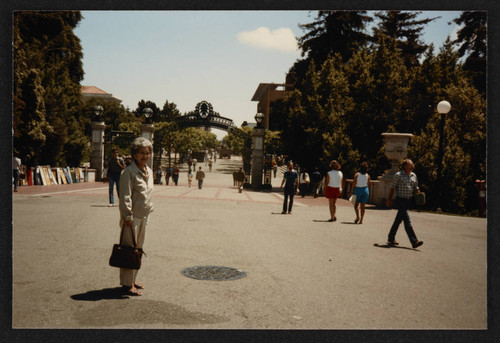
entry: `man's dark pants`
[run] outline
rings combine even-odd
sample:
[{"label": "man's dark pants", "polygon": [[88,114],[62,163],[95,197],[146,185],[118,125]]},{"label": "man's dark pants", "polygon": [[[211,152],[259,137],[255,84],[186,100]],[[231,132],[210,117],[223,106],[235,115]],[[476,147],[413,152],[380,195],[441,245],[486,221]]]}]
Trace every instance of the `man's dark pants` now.
[{"label": "man's dark pants", "polygon": [[408,211],[410,207],[410,199],[401,198],[397,196],[393,203],[398,210],[396,217],[388,235],[388,239],[390,242],[394,241],[397,231],[401,222],[404,222],[404,226],[409,239],[412,244],[416,242],[417,238],[411,224],[411,222]]},{"label": "man's dark pants", "polygon": [[15,169],[13,169],[13,176],[14,180],[13,181],[14,189],[16,190],[18,189],[19,181],[19,177],[20,173],[19,170]]},{"label": "man's dark pants", "polygon": [[288,206],[288,212],[291,212],[292,210],[294,196],[295,192],[294,189],[286,189],[285,187],[284,194],[284,199],[283,208],[283,212],[287,212],[287,206],[288,198],[290,198],[290,200]]},{"label": "man's dark pants", "polygon": [[119,185],[120,177],[121,173],[111,173],[107,176],[109,176],[109,202],[110,204],[114,204],[114,184],[116,184],[116,188],[118,196],[119,196]]}]

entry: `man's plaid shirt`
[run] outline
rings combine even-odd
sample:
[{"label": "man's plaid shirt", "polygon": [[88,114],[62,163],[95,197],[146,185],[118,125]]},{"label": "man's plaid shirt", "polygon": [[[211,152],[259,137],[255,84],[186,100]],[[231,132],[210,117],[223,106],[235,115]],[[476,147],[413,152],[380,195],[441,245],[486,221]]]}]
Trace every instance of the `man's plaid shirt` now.
[{"label": "man's plaid shirt", "polygon": [[393,179],[391,188],[395,189],[397,197],[404,198],[408,199],[412,197],[414,192],[419,189],[418,186],[418,182],[416,174],[412,172],[408,176],[403,170],[396,173]]}]

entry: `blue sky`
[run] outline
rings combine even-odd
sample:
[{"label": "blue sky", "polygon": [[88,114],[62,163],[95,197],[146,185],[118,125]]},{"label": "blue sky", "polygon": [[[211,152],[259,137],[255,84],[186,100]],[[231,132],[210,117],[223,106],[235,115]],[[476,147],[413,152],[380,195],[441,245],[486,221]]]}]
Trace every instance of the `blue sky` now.
[{"label": "blue sky", "polygon": [[[176,103],[181,113],[193,110],[198,102],[205,100],[211,103],[215,111],[222,116],[231,118],[238,127],[244,121],[253,121],[258,103],[250,101],[260,82],[284,83],[287,71],[301,55],[296,48],[295,38],[304,35],[298,25],[313,22],[317,12],[301,11],[82,11],[83,19],[75,30],[75,34],[80,38],[84,54],[83,63],[85,75],[81,85],[96,86],[121,99],[124,106],[135,109],[140,100],[153,101],[161,109],[167,100]],[[438,49],[449,35],[453,37],[457,29],[456,25],[447,23],[460,16],[460,11],[427,11],[422,13],[422,17],[443,17],[426,26],[423,39],[426,43],[434,42]],[[213,130],[220,139],[226,134],[222,130]]]}]

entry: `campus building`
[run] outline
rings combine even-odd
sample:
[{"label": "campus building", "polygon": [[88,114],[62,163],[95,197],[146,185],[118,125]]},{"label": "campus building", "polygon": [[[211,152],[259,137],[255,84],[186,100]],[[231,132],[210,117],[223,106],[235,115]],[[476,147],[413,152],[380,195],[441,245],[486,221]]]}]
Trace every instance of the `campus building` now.
[{"label": "campus building", "polygon": [[83,86],[82,84],[81,89],[81,94],[84,101],[89,101],[87,100],[94,99],[101,100],[104,102],[113,102],[119,104],[123,101],[122,100],[110,94],[95,86]]}]

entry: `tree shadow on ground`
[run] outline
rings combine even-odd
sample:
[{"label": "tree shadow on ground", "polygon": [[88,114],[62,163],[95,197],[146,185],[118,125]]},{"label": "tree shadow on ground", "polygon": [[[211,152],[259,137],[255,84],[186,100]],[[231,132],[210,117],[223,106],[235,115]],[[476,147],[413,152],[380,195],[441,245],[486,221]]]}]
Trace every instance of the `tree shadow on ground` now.
[{"label": "tree shadow on ground", "polygon": [[97,301],[101,300],[120,299],[130,299],[126,291],[121,287],[116,287],[114,288],[105,288],[105,289],[89,291],[85,293],[77,294],[71,296],[71,299],[79,301]]},{"label": "tree shadow on ground", "polygon": [[376,247],[383,248],[391,248],[404,249],[409,250],[416,251],[420,252],[421,251],[414,248],[412,248],[400,246],[390,244],[386,244],[382,245],[377,243],[374,243],[375,248]]}]

